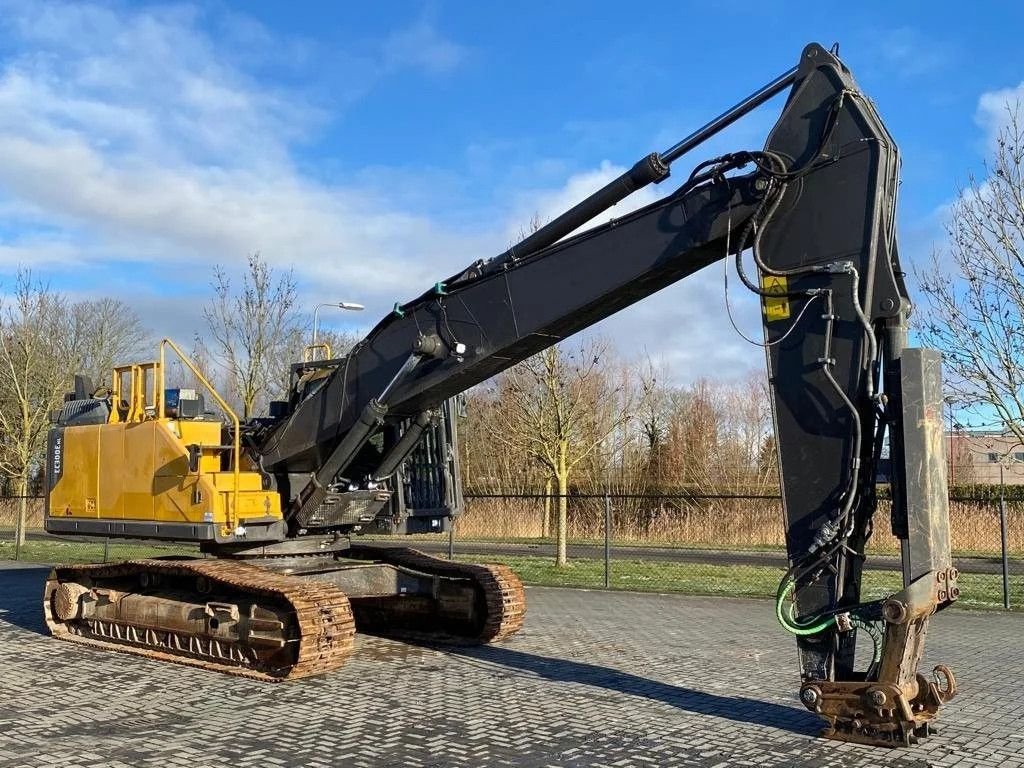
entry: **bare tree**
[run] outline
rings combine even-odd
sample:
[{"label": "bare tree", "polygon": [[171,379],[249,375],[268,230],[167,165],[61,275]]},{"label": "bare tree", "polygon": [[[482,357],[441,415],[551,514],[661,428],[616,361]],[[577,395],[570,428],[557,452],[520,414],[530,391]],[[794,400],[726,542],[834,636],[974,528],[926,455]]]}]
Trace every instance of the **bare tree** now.
[{"label": "bare tree", "polygon": [[659,429],[659,439],[650,446],[648,465],[657,468],[659,479],[667,485],[694,490],[707,490],[720,483],[721,473],[720,449],[724,433],[723,422],[724,405],[721,386],[706,379],[701,379],[687,387],[669,388],[664,395],[662,425]]},{"label": "bare tree", "polygon": [[500,410],[492,434],[495,439],[516,451],[522,451],[542,464],[554,479],[558,496],[556,524],[556,565],[567,565],[568,495],[570,478],[575,468],[611,439],[622,424],[632,418],[632,407],[623,407],[621,387],[606,374],[608,348],[603,342],[584,342],[574,347],[555,346],[509,369],[498,381],[499,398],[508,406]]},{"label": "bare tree", "polygon": [[[509,403],[503,400],[499,388],[500,381],[476,387],[466,393],[465,415],[459,419],[459,444],[462,457],[460,464],[464,482],[469,489],[483,493],[518,495],[533,493],[549,473],[527,451],[510,451],[506,442],[495,438],[495,434],[501,431],[510,418]],[[546,524],[542,522],[542,535],[547,535]]]},{"label": "bare tree", "polygon": [[762,493],[778,482],[777,467],[777,455],[763,455],[764,448],[772,433],[772,418],[768,386],[762,373],[750,373],[745,379],[723,385],[721,394],[724,405],[721,424],[724,433],[720,441],[718,463],[721,469],[719,481],[735,490],[758,493]]},{"label": "bare tree", "polygon": [[947,385],[951,398],[968,413],[985,418],[994,412],[1002,426],[1024,443],[1024,119],[1019,104],[1007,105],[1005,125],[998,131],[995,148],[983,179],[971,177],[952,206],[946,226],[948,241],[945,248],[934,252],[930,264],[918,273],[925,302],[916,325],[923,342],[944,352]]},{"label": "bare tree", "polygon": [[74,348],[73,352],[76,359],[76,372],[88,375],[96,386],[109,382],[115,365],[126,362],[139,353],[148,336],[137,314],[122,301],[105,297],[97,299],[77,302],[70,307],[70,316],[73,327]]},{"label": "bare tree", "polygon": [[669,380],[668,372],[663,363],[657,363],[648,356],[638,372],[639,397],[637,410],[640,430],[643,437],[644,453],[640,469],[650,486],[660,487],[664,482],[667,471],[664,447],[679,399],[678,388],[672,386]]},{"label": "bare tree", "polygon": [[138,351],[144,333],[137,315],[121,301],[104,298],[70,303],[65,296],[34,279],[29,271],[21,270],[17,275],[11,296],[0,302],[0,471],[21,498],[17,524],[18,545],[24,542],[28,494],[32,478],[39,472],[44,456],[50,413],[59,407],[75,373],[85,373],[97,386],[108,380],[115,362]]},{"label": "bare tree", "polygon": [[73,327],[66,300],[43,284],[33,280],[29,271],[20,271],[17,276],[12,297],[0,303],[0,446],[0,471],[12,482],[15,493],[20,497],[16,534],[18,546],[24,543],[29,486],[32,475],[38,468],[44,452],[50,412],[58,407],[68,386],[73,358]]},{"label": "bare tree", "polygon": [[277,274],[256,252],[249,257],[247,270],[242,278],[241,291],[235,292],[226,271],[220,266],[214,267],[213,280],[214,297],[204,309],[204,314],[214,346],[212,354],[224,368],[230,388],[242,406],[243,418],[252,418],[258,405],[280,393],[282,386],[282,361],[288,358],[290,348],[301,334],[302,326],[296,309],[297,287],[292,271]]}]

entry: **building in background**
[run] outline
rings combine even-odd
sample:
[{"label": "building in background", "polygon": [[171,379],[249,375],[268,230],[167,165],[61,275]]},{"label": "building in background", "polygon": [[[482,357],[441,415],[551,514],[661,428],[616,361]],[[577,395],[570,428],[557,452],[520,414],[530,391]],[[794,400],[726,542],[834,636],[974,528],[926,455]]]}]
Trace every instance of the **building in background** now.
[{"label": "building in background", "polygon": [[1002,466],[1002,481],[1008,485],[1024,485],[1024,445],[1012,434],[990,431],[957,430],[945,433],[944,446],[947,463],[949,485],[954,486],[976,484],[1000,484],[1000,470]]}]

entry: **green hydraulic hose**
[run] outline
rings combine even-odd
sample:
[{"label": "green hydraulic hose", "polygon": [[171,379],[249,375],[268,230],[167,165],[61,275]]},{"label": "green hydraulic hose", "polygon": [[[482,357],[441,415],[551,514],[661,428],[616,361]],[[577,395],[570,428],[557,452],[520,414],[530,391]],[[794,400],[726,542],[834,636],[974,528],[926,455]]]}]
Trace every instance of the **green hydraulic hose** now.
[{"label": "green hydraulic hose", "polygon": [[[791,603],[788,609],[784,609],[784,603],[794,590],[796,585],[796,579],[788,578],[780,586],[776,604],[776,615],[781,625],[789,632],[798,636],[807,636],[817,634],[827,629],[836,623],[836,615],[829,616],[816,623],[814,618],[802,623],[793,615],[794,607]],[[851,625],[868,633],[872,640],[873,646],[872,660],[868,670],[867,676],[870,680],[877,670],[881,660],[884,642],[881,631],[873,624],[862,619],[854,613],[851,617]]]},{"label": "green hydraulic hose", "polygon": [[776,604],[776,612],[778,620],[783,627],[792,634],[800,636],[807,636],[817,634],[831,627],[836,621],[835,616],[830,616],[818,623],[809,622],[801,624],[792,614],[792,605],[789,609],[787,618],[784,612],[783,605],[787,598],[795,589],[796,583],[794,579],[790,578],[781,585]]}]

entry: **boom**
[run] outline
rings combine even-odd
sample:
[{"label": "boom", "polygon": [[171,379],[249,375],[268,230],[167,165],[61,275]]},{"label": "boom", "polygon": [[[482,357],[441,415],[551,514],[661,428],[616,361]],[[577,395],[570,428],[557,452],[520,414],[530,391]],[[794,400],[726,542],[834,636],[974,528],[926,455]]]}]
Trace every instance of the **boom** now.
[{"label": "boom", "polygon": [[[907,738],[923,732],[921,715],[899,721],[896,688],[871,690],[889,717],[856,717],[837,702],[849,690],[830,681],[853,678],[855,630],[836,631],[837,619],[867,628],[882,608],[859,606],[861,566],[875,506],[875,470],[886,428],[891,428],[896,468],[893,528],[905,543],[908,586],[931,579],[928,599],[920,605],[909,593],[887,604],[892,612],[919,616],[956,598],[955,573],[950,567],[941,457],[919,435],[919,416],[935,419],[939,362],[934,352],[904,349],[909,302],[897,253],[894,220],[900,158],[894,141],[842,62],[817,45],[810,45],[795,68],[666,153],[643,158],[629,172],[502,255],[473,265],[387,316],[355,348],[314,396],[304,399],[268,440],[262,465],[294,492],[292,515],[323,503],[325,487],[338,476],[377,478],[395,462],[364,450],[377,422],[415,418],[521,360],[720,259],[734,255],[742,281],[763,297],[766,341],[792,568],[780,588],[780,607],[794,597],[803,620],[783,621],[798,637],[807,705],[825,714],[852,739]],[[567,239],[559,239],[637,188],[666,180],[670,163],[746,110],[790,85],[789,99],[762,152],[737,152],[700,165],[676,191],[637,211]],[[892,663],[876,630],[872,677],[885,663],[905,676],[921,656],[909,650],[924,627],[903,625],[898,645],[909,655]],[[917,704],[932,711],[953,691],[951,676],[941,689],[918,683],[910,672]],[[742,251],[753,251],[759,278],[745,274]],[[810,616],[827,628],[808,633]],[[907,455],[908,433],[916,448]]]},{"label": "boom", "polygon": [[[296,365],[290,400],[273,406],[271,418],[243,426],[245,457],[234,454],[235,500],[171,535],[168,524],[139,523],[149,534],[198,538],[211,551],[242,556],[256,542],[261,555],[294,556],[300,536],[353,533],[379,518],[399,475],[417,452],[445,455],[455,437],[449,418],[440,434],[436,415],[450,398],[571,335],[723,258],[732,258],[743,285],[761,297],[790,565],[780,584],[775,611],[781,624],[798,638],[804,705],[824,717],[834,737],[877,744],[908,743],[925,734],[940,705],[956,693],[952,674],[938,666],[934,683],[917,674],[928,617],[958,598],[957,575],[950,563],[941,426],[940,359],[935,351],[906,348],[906,321],[911,307],[898,258],[895,221],[899,151],[875,110],[835,54],[812,43],[796,66],[670,149],[644,157],[620,177],[499,256],[476,262],[389,314],[343,358]],[[521,588],[505,571],[473,572],[407,555],[388,561],[413,581],[430,622],[483,595],[496,606],[513,606],[503,618],[473,613],[470,637],[498,637],[513,632],[522,619]],[[763,149],[732,153],[698,164],[674,192],[638,210],[575,235],[579,227],[644,186],[668,180],[672,163],[726,126],[789,87],[787,102]],[[887,440],[892,458],[893,530],[903,543],[904,589],[884,601],[861,602],[860,583],[865,547],[874,525],[876,468]],[[66,517],[47,516],[48,530],[115,535],[129,530],[68,502]],[[175,445],[163,428],[154,430],[169,456],[188,448],[188,475],[225,475],[214,445]],[[331,564],[319,572],[307,563],[300,569],[362,593],[355,570]],[[436,604],[439,586],[424,581],[424,573],[457,577],[462,603]],[[162,399],[155,412],[177,435],[208,435],[212,425],[168,418]],[[857,634],[871,639],[871,662],[861,671],[854,665]],[[144,403],[110,413],[110,421],[148,421]],[[62,425],[102,410],[77,398]],[[216,568],[226,589],[242,590],[235,571]],[[333,539],[336,557],[371,557]],[[62,456],[63,425],[51,440],[51,456]],[[449,510],[435,501],[429,519],[439,525]],[[363,621],[381,625],[382,605],[375,603]],[[70,575],[64,596],[86,594]],[[96,446],[97,437],[83,431],[82,446]],[[73,602],[60,606],[73,619],[80,615]],[[458,486],[457,471],[448,466],[448,485]],[[205,493],[230,484],[218,476]],[[389,597],[409,595],[406,585]],[[197,489],[193,507],[205,499]]]}]

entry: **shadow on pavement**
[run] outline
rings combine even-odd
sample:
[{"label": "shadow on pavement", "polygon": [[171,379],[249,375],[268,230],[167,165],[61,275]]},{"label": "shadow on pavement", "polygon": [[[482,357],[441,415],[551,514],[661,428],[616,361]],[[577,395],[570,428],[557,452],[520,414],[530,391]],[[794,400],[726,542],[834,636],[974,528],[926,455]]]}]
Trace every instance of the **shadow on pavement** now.
[{"label": "shadow on pavement", "polygon": [[43,620],[42,600],[44,584],[50,570],[49,566],[29,566],[31,567],[0,568],[0,624],[6,623],[41,634],[48,634]]},{"label": "shadow on pavement", "polygon": [[[723,696],[690,688],[672,685],[611,668],[567,659],[552,658],[496,646],[462,647],[442,646],[447,653],[467,659],[524,671],[555,682],[581,684],[653,700],[691,712],[725,718],[737,722],[764,725],[806,736],[814,736],[820,733],[823,723],[811,713],[800,708],[738,696]],[[0,568],[0,624],[5,622],[39,634],[47,634],[42,615],[41,598],[49,567]]]},{"label": "shadow on pavement", "polygon": [[796,706],[789,706],[743,697],[723,696],[689,688],[672,685],[610,668],[571,660],[540,656],[497,646],[476,647],[445,647],[446,652],[532,673],[555,682],[578,683],[653,700],[695,713],[720,717],[739,722],[770,726],[808,737],[820,734],[824,723],[811,713]]}]

